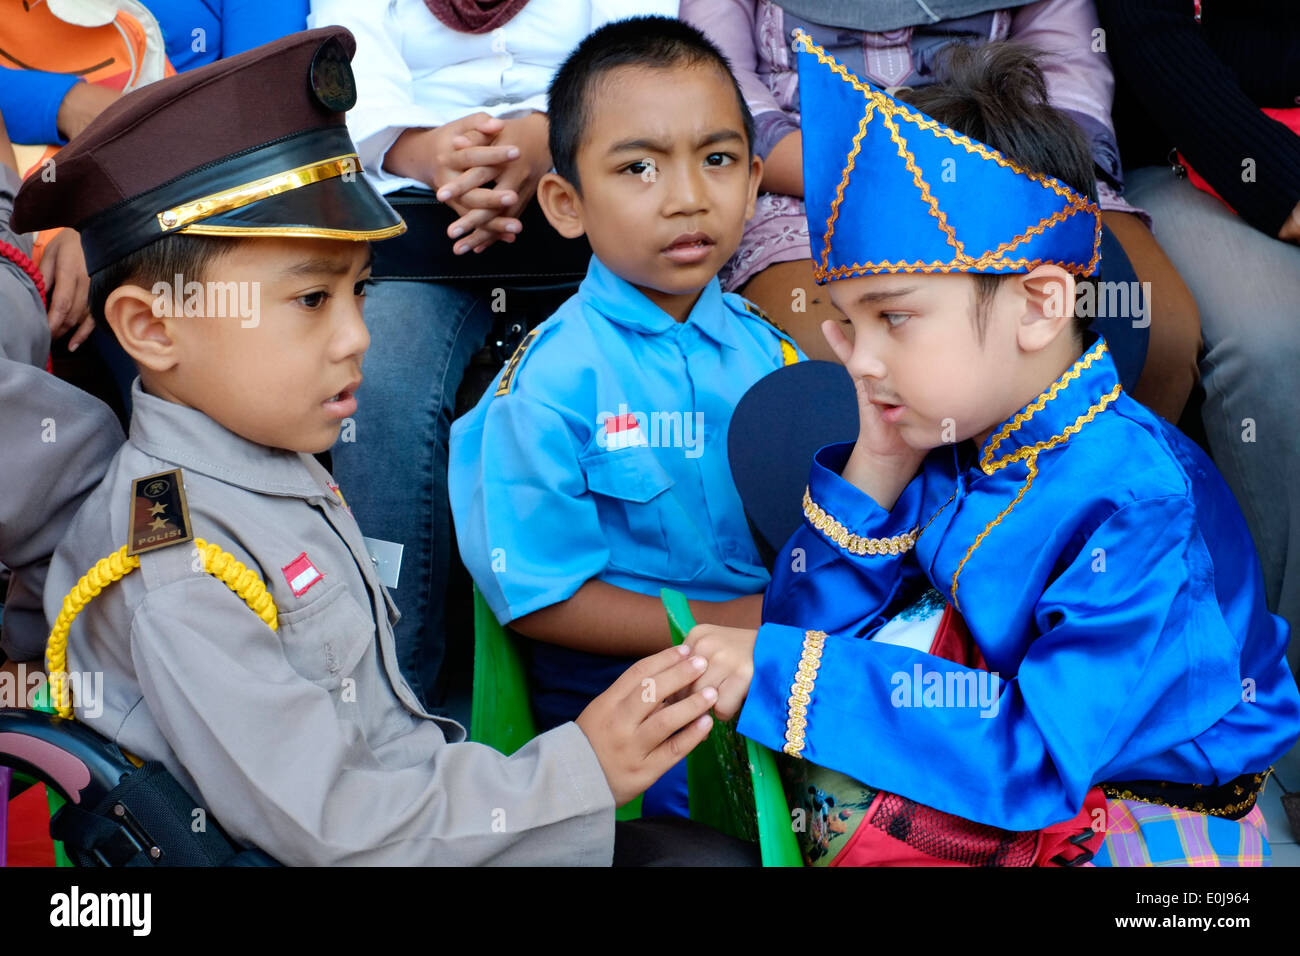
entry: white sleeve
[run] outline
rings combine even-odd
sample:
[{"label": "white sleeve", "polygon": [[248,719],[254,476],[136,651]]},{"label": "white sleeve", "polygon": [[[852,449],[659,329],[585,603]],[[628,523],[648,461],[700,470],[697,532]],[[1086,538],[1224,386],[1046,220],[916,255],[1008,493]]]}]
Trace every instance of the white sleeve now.
[{"label": "white sleeve", "polygon": [[388,150],[405,129],[440,125],[440,118],[431,110],[418,104],[412,90],[412,78],[403,54],[401,33],[389,5],[380,13],[347,0],[312,0],[308,28],[341,24],[353,33],[357,46],[352,65],[357,85],[357,102],[346,118],[349,131],[358,148],[362,166],[384,193],[413,182],[383,171],[382,164]]}]

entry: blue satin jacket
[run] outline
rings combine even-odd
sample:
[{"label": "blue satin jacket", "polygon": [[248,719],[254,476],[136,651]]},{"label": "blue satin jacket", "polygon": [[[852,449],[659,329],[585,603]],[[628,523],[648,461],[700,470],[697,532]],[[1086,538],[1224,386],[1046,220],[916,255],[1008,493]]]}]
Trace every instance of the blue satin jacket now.
[{"label": "blue satin jacket", "polygon": [[[889,512],[839,476],[853,445],[827,445],[813,463],[803,525],[788,542],[767,592],[751,687],[738,729],[765,744],[961,817],[1014,830],[1037,829],[1076,815],[1090,786],[1107,781],[1160,780],[1217,784],[1267,767],[1300,736],[1300,694],[1285,659],[1288,625],[1267,611],[1259,562],[1237,505],[1213,465],[1188,439],[1120,391],[1104,342],[1099,340],[1062,378],[987,438],[975,459],[949,447],[935,450]],[[994,706],[978,699],[974,689],[992,678],[919,650],[865,639],[931,584],[958,608],[996,679]]]}]

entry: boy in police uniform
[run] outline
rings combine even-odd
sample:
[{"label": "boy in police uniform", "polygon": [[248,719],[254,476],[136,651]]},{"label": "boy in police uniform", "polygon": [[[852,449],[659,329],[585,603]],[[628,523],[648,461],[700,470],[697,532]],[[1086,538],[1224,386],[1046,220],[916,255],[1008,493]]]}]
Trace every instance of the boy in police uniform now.
[{"label": "boy in police uniform", "polygon": [[[311,455],[329,447],[354,409],[368,337],[360,312],[371,241],[400,233],[404,224],[361,175],[343,120],[355,97],[349,63],[354,41],[346,29],[330,28],[299,34],[128,94],[59,154],[57,182],[30,179],[16,199],[15,222],[23,230],[73,223],[80,231],[92,280],[91,303],[139,366],[129,439],[75,521],[51,564],[45,607],[55,622],[47,655],[56,701],[65,702],[63,673],[104,672],[103,715],[91,724],[130,753],[162,761],[232,835],[287,863],[611,863],[614,806],[636,795],[705,736],[712,691],[666,705],[664,700],[698,676],[704,661],[671,649],[634,667],[577,719],[534,740],[510,758],[465,740],[462,726],[424,711],[398,672],[392,630],[396,614],[340,491]],[[251,290],[252,313],[224,314],[209,292],[219,280],[225,298]],[[643,695],[643,681],[653,681],[660,694]]]},{"label": "boy in police uniform", "polygon": [[[735,250],[753,209],[763,161],[752,154],[753,121],[724,58],[697,30],[677,20],[647,17],[612,23],[587,36],[556,74],[549,94],[550,146],[556,171],[539,181],[538,201],[555,230],[570,238],[586,234],[594,254],[580,290],[528,336],[477,406],[454,424],[451,434],[449,491],[462,557],[497,618],[530,637],[534,712],[545,727],[570,719],[633,658],[666,647],[671,641],[658,594],[665,585],[684,592],[698,621],[757,625],[762,591],[768,581],[731,476],[725,442],[732,409],[752,383],[800,356],[791,339],[737,295],[723,294],[715,275]],[[686,813],[684,765],[646,794],[644,807]]]}]

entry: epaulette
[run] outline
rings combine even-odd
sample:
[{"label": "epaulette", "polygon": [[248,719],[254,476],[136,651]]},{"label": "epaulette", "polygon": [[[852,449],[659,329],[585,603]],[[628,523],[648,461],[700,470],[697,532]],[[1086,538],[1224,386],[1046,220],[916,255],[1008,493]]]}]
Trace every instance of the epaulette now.
[{"label": "epaulette", "polygon": [[84,607],[106,587],[141,567],[140,554],[192,540],[198,564],[192,568],[217,578],[239,597],[273,631],[278,630],[278,613],[272,596],[257,573],[221,547],[194,536],[184,492],[182,471],[177,469],[133,479],[128,543],[98,561],[79,579],[66,596],[47,640],[45,660],[49,681],[50,699],[57,713],[66,719],[74,716],[67,667],[67,644],[71,625]]},{"label": "epaulette", "polygon": [[765,311],[753,303],[747,300],[743,300],[743,305],[746,311],[771,325],[784,334],[788,335],[785,329],[768,315]]},{"label": "epaulette", "polygon": [[542,327],[538,326],[530,331],[520,343],[506,365],[494,393],[494,398],[509,394],[516,374],[526,352],[538,337]]},{"label": "epaulette", "polygon": [[790,334],[778,323],[774,320],[762,309],[748,300],[742,299],[743,306],[746,311],[775,328],[781,335],[781,344],[783,364],[787,366],[798,362],[798,354]]},{"label": "epaulette", "polygon": [[190,541],[194,537],[180,468],[133,479],[129,516],[129,528],[126,554],[132,556],[156,549]]}]

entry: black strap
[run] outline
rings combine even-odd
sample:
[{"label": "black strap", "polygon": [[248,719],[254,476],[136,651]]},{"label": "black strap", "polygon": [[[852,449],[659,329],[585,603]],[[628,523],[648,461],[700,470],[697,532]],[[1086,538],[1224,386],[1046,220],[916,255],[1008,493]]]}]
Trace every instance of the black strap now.
[{"label": "black strap", "polygon": [[372,277],[427,281],[547,284],[583,278],[592,252],[586,238],[564,239],[552,228],[535,201],[531,202],[520,217],[523,229],[513,243],[496,242],[481,253],[453,254],[453,242],[445,231],[459,216],[452,208],[438,201],[429,190],[405,189],[385,197],[406,222],[407,231],[400,236],[373,244]]},{"label": "black strap", "polygon": [[275,865],[275,861],[261,851],[248,850],[231,840],[203,808],[191,797],[160,762],[149,762],[127,775],[92,811],[67,803],[51,820],[51,835],[64,843],[70,859],[82,866],[182,866]]}]

